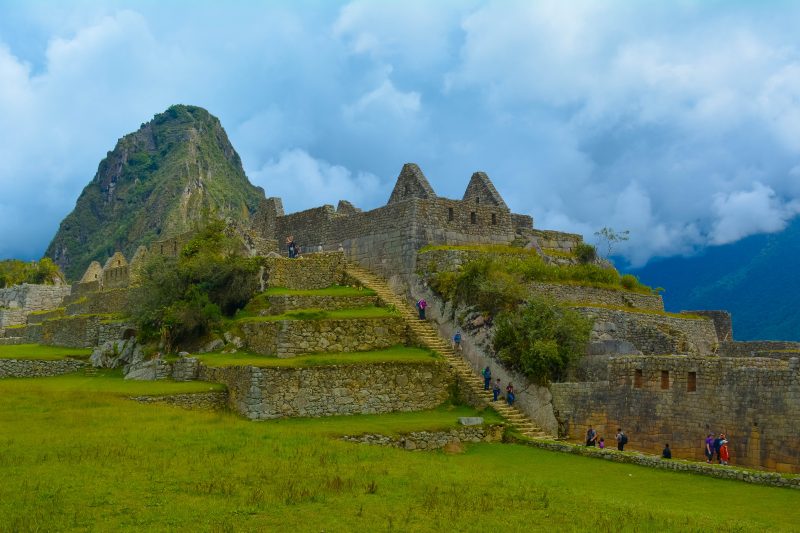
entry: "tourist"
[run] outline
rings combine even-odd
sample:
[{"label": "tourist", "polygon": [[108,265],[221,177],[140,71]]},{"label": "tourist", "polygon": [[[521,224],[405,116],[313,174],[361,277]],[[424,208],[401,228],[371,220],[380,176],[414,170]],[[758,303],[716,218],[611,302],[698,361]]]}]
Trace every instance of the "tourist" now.
[{"label": "tourist", "polygon": [[587,431],[586,436],[586,446],[592,446],[592,447],[596,446],[597,434],[597,432],[593,429],[594,428],[590,425]]},{"label": "tourist", "polygon": [[671,451],[669,445],[669,443],[666,443],[664,448],[662,452],[662,458],[665,459],[671,459],[672,457]]},{"label": "tourist", "polygon": [[509,406],[513,406],[515,399],[514,389],[513,385],[510,381],[506,388],[506,400]]},{"label": "tourist", "polygon": [[425,320],[426,316],[425,315],[425,310],[427,306],[427,302],[423,299],[421,299],[417,302],[416,306],[418,310],[420,320]]},{"label": "tourist", "polygon": [[603,437],[602,437],[599,439],[598,446],[600,449],[604,449],[605,447],[605,442]]},{"label": "tourist", "polygon": [[617,430],[616,439],[618,451],[624,451],[624,446],[628,443],[628,438],[626,434],[619,427]]},{"label": "tourist", "polygon": [[721,464],[721,460],[720,453],[723,437],[723,434],[720,434],[720,436],[714,439],[713,444],[713,449],[718,462],[719,463]]},{"label": "tourist", "polygon": [[721,434],[720,449],[720,464],[725,465],[729,465],[729,454],[728,441],[723,433]]},{"label": "tourist", "polygon": [[492,389],[493,395],[493,401],[497,402],[500,393],[501,391],[501,381],[498,377]]},{"label": "tourist", "polygon": [[705,440],[705,446],[704,453],[706,458],[706,462],[711,465],[714,453],[714,438],[712,433],[709,433]]},{"label": "tourist", "polygon": [[294,240],[293,236],[289,235],[286,240],[287,249],[289,258],[297,258],[297,246]]},{"label": "tourist", "polygon": [[484,390],[488,391],[490,386],[492,374],[489,366],[487,366],[482,372],[482,374],[484,378]]},{"label": "tourist", "polygon": [[[460,352],[461,348],[461,341],[462,339],[460,331],[456,331],[456,332],[453,338],[453,348],[454,350],[458,349]],[[488,389],[488,385],[487,384],[486,389]]]}]

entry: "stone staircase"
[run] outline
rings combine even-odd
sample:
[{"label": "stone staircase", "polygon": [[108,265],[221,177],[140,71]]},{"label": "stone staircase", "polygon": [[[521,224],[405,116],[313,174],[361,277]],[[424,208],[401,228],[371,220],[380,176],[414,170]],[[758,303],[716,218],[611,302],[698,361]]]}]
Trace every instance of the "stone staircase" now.
[{"label": "stone staircase", "polygon": [[382,278],[360,267],[348,264],[347,269],[348,274],[369,288],[374,290],[380,298],[388,305],[394,306],[406,321],[415,337],[428,348],[439,353],[450,366],[463,384],[469,387],[474,396],[485,400],[510,424],[522,434],[530,438],[553,438],[533,423],[524,413],[502,401],[492,402],[492,392],[483,390],[483,378],[479,377],[468,363],[452,349],[451,343],[440,336],[436,328],[429,322],[419,320],[417,313],[404,299],[393,292]]}]

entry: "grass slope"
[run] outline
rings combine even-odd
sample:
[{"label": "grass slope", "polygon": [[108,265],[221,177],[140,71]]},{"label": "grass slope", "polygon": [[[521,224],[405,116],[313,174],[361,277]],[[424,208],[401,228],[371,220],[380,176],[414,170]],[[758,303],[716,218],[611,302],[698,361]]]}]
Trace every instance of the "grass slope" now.
[{"label": "grass slope", "polygon": [[289,311],[285,313],[277,315],[249,316],[245,313],[239,313],[237,321],[263,321],[300,320],[339,320],[381,318],[393,316],[400,316],[396,310],[388,307],[366,306],[366,307],[342,309],[336,310],[306,309]]},{"label": "grass slope", "polygon": [[197,356],[199,360],[208,366],[213,367],[242,366],[299,368],[301,367],[370,364],[386,362],[393,363],[428,363],[440,359],[432,352],[425,349],[400,346],[396,346],[385,350],[358,352],[332,353],[309,354],[291,358],[280,358],[242,352],[232,354],[210,353]]},{"label": "grass slope", "polygon": [[490,444],[471,445],[461,456],[432,452],[415,453],[336,441],[331,436],[375,431],[385,433],[451,427],[457,416],[472,413],[465,409],[426,412],[253,423],[228,413],[189,412],[168,406],[142,405],[96,390],[88,383],[96,379],[104,390],[114,389],[109,378],[69,378],[0,381],[0,473],[0,525],[8,531],[98,530],[117,531],[165,530],[206,531],[270,530],[307,531],[520,531],[545,530],[642,531],[796,531],[797,492],[607,462],[512,445]]},{"label": "grass slope", "polygon": [[372,289],[343,286],[334,285],[323,289],[313,289],[307,290],[291,289],[280,287],[273,287],[266,290],[265,294],[269,296],[323,296],[340,297],[363,296],[372,296],[376,294]]},{"label": "grass slope", "polygon": [[92,349],[72,348],[39,345],[37,344],[21,344],[19,345],[0,345],[0,359],[52,360],[60,360],[68,357],[72,358],[85,359],[91,355]]}]

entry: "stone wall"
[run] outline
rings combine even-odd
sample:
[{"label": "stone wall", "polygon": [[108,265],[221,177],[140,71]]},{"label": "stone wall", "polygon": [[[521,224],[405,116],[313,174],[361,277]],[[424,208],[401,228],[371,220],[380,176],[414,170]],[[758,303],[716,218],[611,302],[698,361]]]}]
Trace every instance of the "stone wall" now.
[{"label": "stone wall", "polygon": [[89,365],[86,362],[72,359],[54,360],[50,361],[46,360],[30,360],[0,359],[0,378],[18,378],[51,377],[74,372]]},{"label": "stone wall", "polygon": [[413,432],[396,436],[390,436],[371,433],[359,435],[345,435],[341,439],[348,442],[398,448],[413,451],[421,451],[439,449],[451,444],[486,442],[502,442],[504,425],[479,425],[454,428],[448,431],[425,431]]},{"label": "stone wall", "polygon": [[0,329],[2,329],[11,326],[21,325],[26,323],[26,313],[23,309],[17,308],[0,308]]},{"label": "stone wall", "polygon": [[280,287],[304,290],[324,288],[341,283],[344,275],[345,262],[343,253],[338,252],[303,255],[301,258],[293,259],[278,257],[270,257],[264,258],[265,274],[268,287]]},{"label": "stone wall", "polygon": [[208,367],[201,365],[200,380],[223,383],[229,388],[229,407],[250,419],[259,420],[289,417],[315,417],[360,414],[370,414],[431,409],[448,399],[448,387],[453,379],[445,363],[377,363],[366,365],[338,366],[304,368]]},{"label": "stone wall", "polygon": [[628,341],[644,354],[671,354],[678,353],[711,354],[718,345],[713,321],[705,318],[695,319],[639,312],[629,312],[598,307],[575,307],[580,312],[596,321],[614,324],[612,335],[615,339]]},{"label": "stone wall", "polygon": [[581,235],[548,230],[533,229],[526,232],[536,240],[540,248],[557,250],[570,253],[576,248],[578,244],[582,243],[583,239]]},{"label": "stone wall", "polygon": [[274,296],[268,296],[269,307],[267,311],[270,315],[275,315],[282,314],[288,311],[302,309],[313,309],[334,310],[356,308],[377,305],[378,299],[376,295],[366,296],[350,296],[346,297],[334,296],[281,295]]},{"label": "stone wall", "polygon": [[134,325],[123,321],[110,320],[106,317],[97,315],[90,315],[86,316],[67,316],[60,318],[47,320],[11,330],[6,329],[5,335],[9,337],[22,337],[28,342],[48,345],[81,348],[90,348],[105,343],[106,341],[119,340],[134,331]]},{"label": "stone wall", "polygon": [[336,320],[324,319],[320,320],[242,321],[238,323],[246,348],[254,353],[284,357],[293,357],[301,354],[319,352],[352,352],[386,348],[400,344],[408,344],[411,339],[405,322],[401,317],[383,317],[370,319]]},{"label": "stone wall", "polygon": [[67,286],[22,284],[6,288],[0,289],[0,308],[22,309],[27,313],[38,311],[50,310],[61,306],[63,299],[70,294],[71,288]]},{"label": "stone wall", "polygon": [[593,303],[619,307],[627,307],[635,309],[641,309],[659,311],[664,311],[663,298],[659,295],[642,294],[623,290],[612,290],[585,286],[549,283],[534,282],[530,284],[532,294],[549,297],[558,301],[580,303]]},{"label": "stone wall", "polygon": [[46,320],[58,319],[65,315],[65,308],[58,308],[50,311],[43,311],[30,313],[26,318],[26,324],[40,324]]},{"label": "stone wall", "polygon": [[687,310],[680,313],[690,314],[707,317],[713,320],[718,340],[722,343],[733,341],[733,334],[731,313],[723,310]]},{"label": "stone wall", "polygon": [[800,342],[786,341],[736,341],[734,342],[724,342],[720,343],[718,352],[720,356],[729,357],[754,357],[765,356],[770,353],[776,355],[782,352],[797,355],[800,351]]},{"label": "stone wall", "polygon": [[215,392],[190,393],[153,396],[133,396],[128,398],[140,403],[151,404],[157,404],[175,406],[192,410],[223,410],[227,408],[228,399],[228,395],[227,391],[217,391]]},{"label": "stone wall", "polygon": [[618,427],[622,427],[628,435],[630,448],[658,453],[668,441],[675,457],[703,460],[703,439],[707,434],[725,432],[730,442],[731,464],[765,468],[782,472],[800,473],[800,444],[796,437],[800,432],[800,363],[797,358],[787,361],[764,358],[740,358],[677,356],[623,356],[609,359],[608,381],[588,383],[560,383],[551,385],[555,412],[566,434],[572,439],[582,439],[590,423],[611,443]]},{"label": "stone wall", "polygon": [[71,315],[98,314],[120,314],[129,311],[134,289],[115,289],[85,294],[80,297],[69,302],[66,306],[66,314]]}]

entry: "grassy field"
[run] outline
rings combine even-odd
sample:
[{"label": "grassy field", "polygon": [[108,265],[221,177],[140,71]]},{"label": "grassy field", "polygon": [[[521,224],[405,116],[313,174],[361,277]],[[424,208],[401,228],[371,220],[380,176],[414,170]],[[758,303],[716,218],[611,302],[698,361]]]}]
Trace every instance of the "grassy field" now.
[{"label": "grassy field", "polygon": [[35,344],[21,344],[19,345],[0,345],[0,358],[5,359],[32,360],[60,360],[68,357],[72,358],[85,359],[91,355],[92,349],[71,348],[46,346]]},{"label": "grassy field", "polygon": [[296,310],[277,315],[253,316],[245,316],[237,321],[270,321],[293,320],[318,320],[361,319],[380,318],[400,315],[393,308],[372,306],[366,306],[364,307],[334,310],[308,309]]},{"label": "grassy field", "polygon": [[797,520],[793,512],[800,500],[798,492],[608,462],[513,445],[493,444],[468,445],[464,454],[449,455],[442,452],[413,452],[345,443],[334,439],[337,435],[370,432],[392,433],[451,427],[458,416],[473,413],[469,408],[443,409],[420,413],[250,422],[229,413],[190,412],[162,405],[143,405],[121,398],[137,386],[153,392],[193,386],[197,383],[125,383],[114,374],[97,377],[65,376],[57,378],[0,380],[0,531],[96,530],[101,531],[173,530],[178,531],[487,531],[585,530],[600,531],[797,531]]},{"label": "grassy field", "polygon": [[370,289],[335,285],[328,288],[307,290],[291,289],[280,287],[273,287],[266,290],[265,294],[269,296],[323,296],[340,297],[363,296],[372,296],[376,293]]},{"label": "grassy field", "polygon": [[290,358],[280,358],[249,353],[241,351],[233,354],[213,353],[198,355],[198,359],[208,366],[213,367],[239,366],[274,367],[299,367],[370,364],[381,362],[417,363],[424,362],[431,362],[437,360],[438,356],[429,350],[412,347],[396,346],[389,349],[359,352],[329,353],[311,354]]}]

